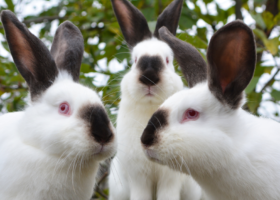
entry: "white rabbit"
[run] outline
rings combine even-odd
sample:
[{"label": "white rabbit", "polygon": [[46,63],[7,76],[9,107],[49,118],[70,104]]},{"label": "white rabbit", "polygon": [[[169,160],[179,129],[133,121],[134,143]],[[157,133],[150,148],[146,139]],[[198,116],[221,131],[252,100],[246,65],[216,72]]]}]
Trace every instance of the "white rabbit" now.
[{"label": "white rabbit", "polygon": [[160,200],[193,200],[200,199],[201,195],[201,190],[197,183],[189,176],[183,174],[169,169],[168,167],[159,165],[148,160],[142,150],[140,138],[145,126],[152,115],[163,101],[176,92],[183,88],[183,84],[181,79],[175,72],[173,64],[173,54],[171,49],[165,42],[158,40],[158,28],[164,25],[168,26],[172,33],[176,34],[179,19],[183,2],[182,0],[175,0],[165,9],[158,19],[155,32],[153,37],[148,27],[147,21],[141,12],[128,1],[124,0],[112,0],[113,7],[126,41],[131,50],[131,55],[133,62],[131,69],[123,78],[121,84],[121,100],[117,119],[118,149],[117,156],[112,160],[109,182],[110,200],[151,200],[156,198]]},{"label": "white rabbit", "polygon": [[[191,174],[205,192],[209,199],[216,200],[280,200],[280,124],[272,120],[257,117],[245,111],[241,107],[245,100],[244,95],[244,90],[253,76],[256,62],[256,52],[254,36],[252,30],[241,21],[234,21],[224,26],[214,34],[210,42],[207,53],[208,67],[207,80],[196,80],[200,73],[206,73],[205,68],[196,69],[195,66],[189,67],[188,59],[194,54],[199,54],[190,50],[190,45],[177,39],[164,27],[159,30],[161,38],[167,42],[174,51],[175,57],[185,72],[186,79],[190,81],[193,88],[181,91],[168,98],[153,115],[143,133],[141,139],[146,155],[152,160],[184,173]],[[202,56],[198,61],[204,63]]]},{"label": "white rabbit", "polygon": [[24,111],[5,114],[0,117],[0,200],[89,200],[93,193],[95,175],[98,168],[99,162],[113,155],[116,150],[116,141],[113,128],[102,103],[96,92],[78,83],[80,67],[83,54],[83,38],[78,28],[69,21],[62,23],[57,30],[51,51],[20,22],[11,11],[2,11],[1,18],[5,31],[10,50],[17,68],[28,84],[30,93],[30,100],[29,105]]}]

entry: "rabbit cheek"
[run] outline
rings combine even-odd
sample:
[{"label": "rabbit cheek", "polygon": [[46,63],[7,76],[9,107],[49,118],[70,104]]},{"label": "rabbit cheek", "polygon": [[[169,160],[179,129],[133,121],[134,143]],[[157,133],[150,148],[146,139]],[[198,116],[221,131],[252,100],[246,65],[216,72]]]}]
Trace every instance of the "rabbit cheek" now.
[{"label": "rabbit cheek", "polygon": [[80,116],[86,123],[88,128],[88,132],[91,137],[98,143],[102,146],[107,144],[113,141],[114,135],[113,136],[113,131],[111,126],[110,121],[106,113],[104,108],[100,105],[87,105],[83,107],[82,107],[80,111]]},{"label": "rabbit cheek", "polygon": [[163,63],[162,58],[159,56],[151,56],[145,55],[141,57],[140,57],[136,67],[140,70],[140,75],[139,80],[141,84],[143,84],[147,86],[151,86],[155,85],[159,83],[161,79],[160,76],[160,74],[163,69],[164,64]]},{"label": "rabbit cheek", "polygon": [[144,130],[142,135],[141,137],[141,141],[144,147],[147,148],[157,143],[158,143],[159,140],[158,131],[164,129],[168,124],[167,118],[168,114],[168,111],[166,110],[161,109],[154,113],[150,120],[149,120],[148,124]]}]

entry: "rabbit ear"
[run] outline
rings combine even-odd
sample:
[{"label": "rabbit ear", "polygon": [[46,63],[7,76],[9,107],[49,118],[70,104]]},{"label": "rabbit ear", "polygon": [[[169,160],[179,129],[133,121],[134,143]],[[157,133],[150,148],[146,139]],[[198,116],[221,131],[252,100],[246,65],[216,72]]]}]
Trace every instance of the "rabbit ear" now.
[{"label": "rabbit ear", "polygon": [[170,4],[168,5],[158,18],[155,31],[154,34],[155,37],[159,38],[159,29],[163,26],[167,27],[168,30],[174,35],[176,35],[176,31],[178,26],[179,20],[181,13],[183,2],[183,0],[175,0]]},{"label": "rabbit ear", "polygon": [[49,51],[46,46],[25,27],[16,17],[11,11],[6,10],[1,12],[1,18],[10,50],[13,57],[15,63],[19,71],[28,84],[30,90],[32,101],[38,95],[42,92],[46,90],[51,85],[58,73],[55,63]]},{"label": "rabbit ear", "polygon": [[243,96],[243,91],[249,83],[253,76],[256,62],[256,52],[254,36],[252,30],[242,22],[238,20],[230,23],[224,26],[213,35],[208,48],[207,56],[209,68],[209,72],[208,76],[209,82],[209,88],[214,95],[222,102],[228,104],[231,108],[235,109],[239,107]]},{"label": "rabbit ear", "polygon": [[146,20],[144,16],[133,4],[126,0],[111,0],[115,14],[119,23],[121,29],[129,48],[131,49],[138,43],[148,38],[152,38],[152,34],[150,31]]},{"label": "rabbit ear", "polygon": [[60,25],[57,30],[54,39],[51,49],[51,54],[55,60],[56,66],[57,64],[58,69],[62,70],[66,70],[73,78],[74,81],[78,82],[79,80],[80,68],[82,60],[84,49],[84,42],[83,37],[80,31],[74,24],[69,21],[66,21]]},{"label": "rabbit ear", "polygon": [[160,38],[164,41],[170,46],[174,53],[175,58],[179,64],[186,79],[188,81],[189,87],[193,87],[194,86],[198,83],[205,81],[207,78],[207,67],[206,63],[198,51],[191,45],[185,42],[180,40],[170,33],[166,27],[163,27],[159,29],[159,34]]}]

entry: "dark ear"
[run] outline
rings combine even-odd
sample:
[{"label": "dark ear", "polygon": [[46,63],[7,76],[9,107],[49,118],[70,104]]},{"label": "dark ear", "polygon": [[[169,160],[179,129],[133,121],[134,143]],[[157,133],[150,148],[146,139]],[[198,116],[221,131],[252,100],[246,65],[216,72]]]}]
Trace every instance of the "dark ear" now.
[{"label": "dark ear", "polygon": [[167,27],[168,30],[174,35],[176,35],[176,31],[178,26],[179,20],[181,13],[183,2],[183,0],[175,0],[170,4],[168,5],[158,18],[154,34],[155,37],[159,38],[159,35],[158,30],[163,26]]},{"label": "dark ear", "polygon": [[1,12],[1,18],[10,50],[15,63],[19,71],[28,84],[30,90],[32,101],[37,96],[47,89],[53,82],[58,73],[55,63],[49,51],[45,45],[26,28],[23,24],[19,22],[15,15],[10,11],[6,10]]},{"label": "dark ear", "polygon": [[121,29],[129,48],[132,49],[135,45],[143,40],[147,39],[152,37],[152,33],[150,31],[146,20],[143,14],[132,4],[129,1],[125,0],[111,0],[115,14],[119,23]]},{"label": "dark ear", "polygon": [[79,79],[80,69],[81,64],[84,50],[84,42],[83,37],[80,31],[74,24],[69,21],[64,21],[58,28],[55,35],[53,43],[51,49],[51,54],[55,60],[55,62],[59,70],[65,70],[72,76],[74,81],[78,82]]},{"label": "dark ear", "polygon": [[198,83],[205,81],[207,78],[207,67],[206,63],[203,58],[197,50],[191,45],[185,42],[180,40],[170,33],[166,27],[163,27],[159,29],[159,34],[160,38],[164,41],[170,46],[174,53],[175,58],[179,64],[186,79],[188,81],[189,87],[193,87],[194,86]]},{"label": "dark ear", "polygon": [[209,82],[209,88],[214,95],[222,102],[228,104],[231,108],[235,109],[239,107],[243,96],[243,91],[249,83],[253,76],[256,62],[256,53],[254,36],[252,30],[242,22],[238,20],[230,23],[221,28],[213,35],[208,48],[207,56],[209,68],[209,72],[208,76]]}]

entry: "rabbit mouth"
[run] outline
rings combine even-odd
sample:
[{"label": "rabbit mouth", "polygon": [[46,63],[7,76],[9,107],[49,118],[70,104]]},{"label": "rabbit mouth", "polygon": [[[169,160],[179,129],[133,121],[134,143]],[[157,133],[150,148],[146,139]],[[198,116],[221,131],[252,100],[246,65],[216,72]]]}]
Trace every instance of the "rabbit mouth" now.
[{"label": "rabbit mouth", "polygon": [[93,155],[97,155],[102,153],[103,151],[104,153],[104,145],[101,145],[100,143],[100,147],[94,149],[96,150],[94,151]]},{"label": "rabbit mouth", "polygon": [[154,90],[153,92],[154,88],[155,87],[150,86],[146,86],[148,87],[145,87],[145,96],[151,97],[154,96]]},{"label": "rabbit mouth", "polygon": [[158,163],[164,163],[160,160],[159,160],[158,156],[155,150],[149,149],[145,149],[145,151],[144,149],[145,153],[149,159]]}]

